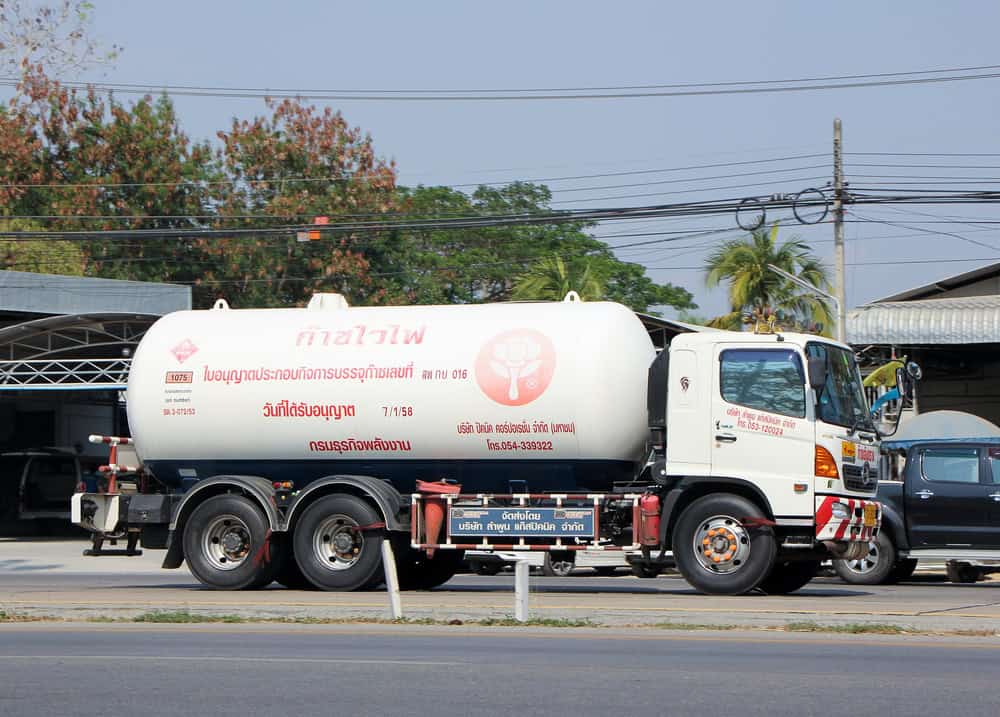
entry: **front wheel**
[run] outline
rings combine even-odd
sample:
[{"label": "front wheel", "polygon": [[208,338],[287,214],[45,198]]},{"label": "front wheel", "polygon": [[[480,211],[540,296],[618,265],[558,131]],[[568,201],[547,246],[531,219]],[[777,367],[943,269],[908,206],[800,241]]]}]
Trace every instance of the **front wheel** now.
[{"label": "front wheel", "polygon": [[215,589],[236,590],[263,586],[271,582],[280,564],[270,538],[269,527],[263,514],[252,501],[242,495],[224,494],[208,498],[194,510],[187,521],[183,534],[184,555],[191,572],[200,582]]},{"label": "front wheel", "polygon": [[803,561],[783,561],[777,563],[772,571],[756,588],[768,595],[779,595],[792,593],[809,583],[818,572],[820,561],[811,560]]},{"label": "front wheel", "polygon": [[362,499],[348,494],[335,494],[320,498],[306,509],[295,528],[293,538],[295,558],[304,577],[318,589],[330,591],[350,591],[376,586],[384,577],[382,573],[381,545],[384,538],[382,533],[368,528],[382,520],[374,508]]},{"label": "front wheel", "polygon": [[863,558],[852,560],[833,560],[833,569],[846,583],[864,585],[877,585],[887,582],[896,563],[898,554],[895,545],[885,532],[880,531],[875,540],[870,541],[868,552]]},{"label": "front wheel", "polygon": [[761,523],[766,519],[763,511],[754,503],[738,495],[721,494],[707,496],[697,499],[683,511],[673,533],[672,546],[678,570],[687,581],[700,592],[707,594],[734,595],[748,593],[771,573],[775,562],[776,544],[773,531]]}]

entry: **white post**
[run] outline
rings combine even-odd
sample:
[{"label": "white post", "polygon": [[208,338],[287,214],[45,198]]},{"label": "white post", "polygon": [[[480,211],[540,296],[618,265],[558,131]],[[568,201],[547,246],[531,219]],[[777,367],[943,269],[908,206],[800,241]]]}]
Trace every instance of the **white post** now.
[{"label": "white post", "polygon": [[530,566],[528,561],[524,559],[518,559],[515,564],[515,619],[519,622],[527,622],[529,613],[528,604],[528,597]]},{"label": "white post", "polygon": [[392,619],[399,620],[403,618],[396,566],[390,539],[383,539],[382,544],[382,555],[385,574],[385,580],[390,600],[390,606]]}]

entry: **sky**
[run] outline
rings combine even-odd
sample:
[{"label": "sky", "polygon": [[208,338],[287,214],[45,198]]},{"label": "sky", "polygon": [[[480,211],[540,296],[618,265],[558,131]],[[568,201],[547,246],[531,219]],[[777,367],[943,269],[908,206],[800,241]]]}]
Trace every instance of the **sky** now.
[{"label": "sky", "polygon": [[[467,2],[173,1],[95,0],[94,33],[105,42],[125,47],[115,66],[81,79],[142,84],[328,90],[469,90],[621,86],[773,80],[1000,65],[995,33],[1000,24],[1000,2],[756,2],[752,3],[606,2]],[[400,184],[458,185],[519,180],[551,180],[554,208],[614,207],[769,195],[820,186],[832,179],[832,120],[843,120],[846,177],[853,187],[968,187],[993,190],[1000,181],[1000,145],[997,124],[1000,78],[961,82],[787,93],[541,101],[340,101],[330,104],[372,136],[378,154],[397,163]],[[1000,239],[991,225],[960,222],[998,219],[992,206],[901,206],[859,207],[846,225],[847,297],[851,307],[1000,259]],[[694,293],[702,317],[726,311],[725,290],[704,287],[704,257],[723,240],[742,237],[733,215],[650,221],[605,223],[594,232],[612,246],[646,240],[659,242],[616,250],[621,259],[644,264],[653,279],[681,285]],[[236,118],[265,113],[261,99],[179,97],[175,99],[185,131],[195,139],[211,138]],[[800,236],[828,263],[833,259],[833,225],[800,226],[787,211],[777,211],[782,238]],[[694,238],[656,233],[716,230],[732,231]],[[557,179],[581,175],[606,175],[579,180]]]}]

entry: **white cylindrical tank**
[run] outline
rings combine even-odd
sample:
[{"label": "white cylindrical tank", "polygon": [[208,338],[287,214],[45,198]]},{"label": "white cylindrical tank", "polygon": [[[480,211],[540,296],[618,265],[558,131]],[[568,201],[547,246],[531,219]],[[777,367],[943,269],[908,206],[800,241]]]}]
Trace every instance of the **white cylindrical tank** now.
[{"label": "white cylindrical tank", "polygon": [[[646,412],[647,370],[656,352],[641,321],[625,306],[604,302],[516,303],[481,305],[350,308],[336,295],[318,295],[306,309],[214,310],[174,312],[151,326],[134,355],[127,391],[129,424],[141,458],[161,481],[173,483],[233,472],[296,480],[297,486],[326,474],[357,472],[386,476],[398,484],[416,478],[457,477],[466,490],[504,489],[496,468],[503,463],[507,472],[532,465],[530,490],[556,489],[540,485],[542,475],[561,476],[552,482],[569,488],[565,465],[581,467],[576,483],[591,487],[602,478],[601,466],[617,466],[616,479],[642,458],[648,432]],[[475,484],[479,474],[492,476],[490,486]]]}]

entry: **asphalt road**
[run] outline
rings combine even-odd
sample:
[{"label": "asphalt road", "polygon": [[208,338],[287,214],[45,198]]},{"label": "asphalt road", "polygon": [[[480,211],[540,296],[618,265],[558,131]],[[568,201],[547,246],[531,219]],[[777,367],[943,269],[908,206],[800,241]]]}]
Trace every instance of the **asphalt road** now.
[{"label": "asphalt road", "polygon": [[440,627],[224,625],[173,626],[107,625],[71,626],[51,624],[0,625],[0,716],[142,714],[146,715],[357,714],[460,716],[479,715],[737,714],[742,715],[931,715],[996,716],[1000,702],[995,680],[1000,667],[1000,644],[979,640],[958,642],[941,639],[703,633],[684,635],[639,631],[496,630]]}]

